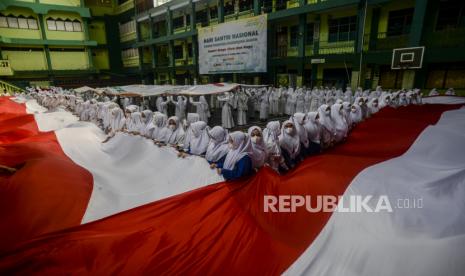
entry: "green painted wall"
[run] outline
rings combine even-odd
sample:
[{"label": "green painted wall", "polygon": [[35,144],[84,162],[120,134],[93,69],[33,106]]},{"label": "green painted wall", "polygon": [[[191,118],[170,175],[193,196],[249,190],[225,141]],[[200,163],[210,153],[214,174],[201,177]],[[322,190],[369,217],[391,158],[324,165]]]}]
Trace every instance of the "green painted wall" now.
[{"label": "green painted wall", "polygon": [[[41,34],[40,29],[35,30],[27,29],[0,28],[0,36],[5,37],[13,38],[34,39],[41,39]],[[21,15],[25,17],[33,16],[37,20],[38,20],[37,16],[30,9],[24,8],[15,7],[11,7],[1,12],[5,15],[10,15],[19,16]],[[36,25],[39,25],[38,21]]]},{"label": "green painted wall", "polygon": [[93,63],[96,69],[103,70],[108,70],[110,69],[110,65],[109,60],[108,50],[104,49],[94,49],[93,51],[92,49],[93,57]]},{"label": "green painted wall", "polygon": [[50,51],[50,55],[52,67],[53,70],[84,70],[89,69],[89,63],[88,56],[87,52],[60,52]]},{"label": "green painted wall", "polygon": [[44,51],[10,51],[2,50],[3,57],[8,59],[14,71],[18,71],[43,70],[47,70],[47,64],[45,55]]},{"label": "green painted wall", "polygon": [[105,22],[103,21],[97,21],[93,20],[92,22],[88,24],[89,35],[89,39],[92,40],[97,41],[98,44],[105,44],[107,43],[106,36],[106,31]]}]

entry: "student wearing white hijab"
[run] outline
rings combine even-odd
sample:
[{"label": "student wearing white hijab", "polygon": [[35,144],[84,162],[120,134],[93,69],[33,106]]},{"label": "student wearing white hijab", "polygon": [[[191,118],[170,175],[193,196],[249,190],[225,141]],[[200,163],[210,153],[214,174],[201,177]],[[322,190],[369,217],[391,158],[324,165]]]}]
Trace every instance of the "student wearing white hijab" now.
[{"label": "student wearing white hijab", "polygon": [[363,116],[362,111],[359,105],[355,103],[351,106],[350,118],[351,118],[352,127],[356,124],[357,124],[363,121]]},{"label": "student wearing white hijab", "polygon": [[166,129],[167,123],[167,116],[160,112],[158,112],[154,114],[153,119],[153,125],[152,136],[151,136],[155,143],[157,144],[160,142],[164,142],[164,138],[166,137],[167,133],[167,127]]},{"label": "student wearing white hijab", "polygon": [[158,111],[168,116],[168,107],[169,99],[168,99],[165,101],[162,94],[162,96],[159,96],[156,101],[156,106]]},{"label": "student wearing white hijab", "polygon": [[367,108],[365,99],[362,97],[359,97],[355,98],[354,104],[356,104],[361,108],[363,120],[364,119],[369,117],[368,111],[368,108]]},{"label": "student wearing white hijab", "polygon": [[[199,121],[191,124],[190,126],[192,133],[188,144],[184,144],[184,149],[187,154],[196,155],[200,156],[205,155],[207,149],[210,142],[210,138],[208,134],[209,129],[205,121]],[[181,153],[180,156],[185,157],[186,155]]]},{"label": "student wearing white hijab", "polygon": [[438,96],[439,94],[439,93],[436,88],[433,88],[429,93],[428,97],[429,96]]},{"label": "student wearing white hijab", "polygon": [[220,126],[216,126],[211,129],[207,132],[210,138],[210,141],[206,153],[205,158],[210,164],[210,168],[222,168],[226,156],[229,151],[229,148],[227,138],[228,133],[225,129]]},{"label": "student wearing white hijab", "polygon": [[282,123],[281,133],[279,137],[279,143],[281,150],[282,155],[285,161],[287,167],[290,169],[294,168],[300,160],[301,143],[299,138],[299,134],[297,132],[293,122],[290,119]]},{"label": "student wearing white hijab", "polygon": [[261,128],[257,126],[253,126],[248,129],[248,135],[252,143],[252,149],[253,149],[251,157],[253,166],[256,169],[262,167],[267,159],[267,151],[266,146],[263,139],[263,134]]},{"label": "student wearing white hijab", "polygon": [[267,123],[266,127],[263,131],[263,137],[266,148],[268,155],[266,162],[271,168],[277,172],[280,172],[281,167],[283,172],[289,170],[285,163],[281,153],[281,149],[279,145],[279,137],[281,130],[280,131],[281,126],[279,121],[271,121]]},{"label": "student wearing white hijab", "polygon": [[177,96],[177,100],[174,100],[173,96],[169,96],[169,101],[175,105],[175,115],[180,121],[184,120],[186,111],[187,103],[187,98],[184,96]]},{"label": "student wearing white hijab", "polygon": [[445,95],[452,96],[456,96],[456,94],[454,88],[449,88],[445,93]]},{"label": "student wearing white hijab", "polygon": [[331,108],[331,118],[334,124],[335,134],[335,141],[338,143],[344,141],[347,137],[348,131],[348,127],[347,123],[344,118],[343,113],[343,106],[340,104],[334,104]]},{"label": "student wearing white hijab", "polygon": [[117,133],[115,132],[121,131],[125,128],[126,122],[123,111],[119,108],[113,108],[111,114],[112,114],[110,122],[110,136],[113,136]]},{"label": "student wearing white hijab", "polygon": [[175,116],[173,116],[168,119],[168,124],[166,133],[166,137],[164,138],[164,142],[170,145],[182,145],[184,142],[185,134],[184,130],[180,124],[179,119]]},{"label": "student wearing white hijab", "polygon": [[385,92],[383,92],[380,98],[379,104],[378,105],[379,109],[381,109],[389,105],[390,103],[391,95],[389,93]]},{"label": "student wearing white hijab", "polygon": [[378,98],[372,98],[368,103],[367,107],[368,107],[369,114],[371,115],[377,113],[379,110],[378,102]]},{"label": "student wearing white hijab", "polygon": [[223,102],[222,113],[221,120],[222,118],[222,127],[226,129],[230,129],[234,127],[234,122],[231,107],[232,107],[231,102],[231,97],[230,93],[226,92],[225,92],[223,96],[217,96],[218,101]]},{"label": "student wearing white hijab", "polygon": [[265,89],[262,93],[260,97],[260,108],[259,117],[261,121],[264,121],[268,119],[269,107],[269,101],[270,92],[269,92]]},{"label": "student wearing white hijab", "polygon": [[406,106],[408,105],[406,93],[405,92],[401,92],[400,94],[399,92],[399,106]]},{"label": "student wearing white hijab", "polygon": [[308,154],[311,155],[319,154],[321,152],[320,139],[321,128],[319,122],[319,116],[318,112],[308,112],[307,114],[307,118],[304,125],[308,138],[309,141]]},{"label": "student wearing white hijab", "polygon": [[192,97],[189,98],[190,103],[196,107],[196,112],[199,116],[201,121],[208,123],[208,119],[210,116],[209,106],[207,101],[203,95],[199,97],[199,101],[194,101]]},{"label": "student wearing white hijab", "polygon": [[190,127],[192,123],[198,122],[200,120],[200,116],[196,113],[188,113],[187,115],[187,119],[184,120],[185,138],[185,144],[188,144],[192,135],[192,131]]},{"label": "student wearing white hijab", "polygon": [[142,121],[144,124],[143,130],[141,131],[141,135],[147,137],[153,128],[152,127],[153,117],[153,113],[151,110],[147,109],[141,112],[142,116]]},{"label": "student wearing white hijab", "polygon": [[244,92],[240,92],[237,99],[237,123],[239,126],[246,125],[247,123],[247,112],[248,108],[247,104],[248,98],[247,94]]},{"label": "student wearing white hijab", "polygon": [[300,153],[301,151],[301,157],[304,158],[308,155],[309,145],[309,141],[307,132],[304,126],[306,122],[306,114],[301,112],[297,112],[291,117],[291,121],[293,122],[301,143],[301,148]]},{"label": "student wearing white hijab", "polygon": [[246,176],[253,174],[253,165],[251,157],[253,151],[250,139],[244,133],[239,131],[236,131],[228,135],[228,139],[230,150],[226,156],[223,166],[223,168],[217,168],[218,173],[222,175],[227,180],[234,180]]},{"label": "student wearing white hijab", "polygon": [[344,119],[346,122],[349,129],[350,130],[352,126],[351,117],[350,119],[351,106],[350,102],[344,102],[342,103],[343,109],[343,115]]},{"label": "student wearing white hijab", "polygon": [[145,125],[142,121],[141,113],[139,112],[133,112],[135,113],[131,113],[129,123],[128,121],[127,127],[127,131],[132,134],[136,134],[137,135],[144,131],[145,127]]},{"label": "student wearing white hijab", "polygon": [[319,116],[319,121],[321,128],[320,144],[324,150],[325,149],[330,147],[334,145],[335,131],[334,122],[332,121],[331,114],[331,107],[325,104],[320,106],[318,110]]}]

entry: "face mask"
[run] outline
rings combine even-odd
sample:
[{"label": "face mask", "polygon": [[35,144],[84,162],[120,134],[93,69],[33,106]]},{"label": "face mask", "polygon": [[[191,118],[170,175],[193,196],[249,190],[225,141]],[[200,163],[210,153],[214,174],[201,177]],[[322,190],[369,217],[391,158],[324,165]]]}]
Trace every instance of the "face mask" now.
[{"label": "face mask", "polygon": [[261,137],[255,136],[254,135],[251,139],[251,141],[255,144],[259,143],[261,141]]},{"label": "face mask", "polygon": [[174,125],[169,125],[169,128],[174,131],[176,128],[176,126]]},{"label": "face mask", "polygon": [[285,132],[288,134],[292,134],[293,132],[293,128],[291,127],[289,127],[285,129]]}]

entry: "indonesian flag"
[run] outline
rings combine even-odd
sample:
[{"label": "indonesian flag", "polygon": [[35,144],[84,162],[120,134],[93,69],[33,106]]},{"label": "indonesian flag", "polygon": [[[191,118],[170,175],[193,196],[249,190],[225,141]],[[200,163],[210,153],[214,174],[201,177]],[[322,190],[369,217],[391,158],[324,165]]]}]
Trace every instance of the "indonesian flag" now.
[{"label": "indonesian flag", "polygon": [[[320,155],[307,158],[294,170],[281,177],[266,166],[249,178],[233,182],[225,182],[200,158],[178,159],[172,149],[155,147],[149,140],[121,133],[103,145],[104,134],[91,123],[81,122],[65,111],[46,113],[32,101],[17,103],[3,96],[0,100],[0,165],[15,168],[15,173],[3,172],[0,179],[0,273],[5,274],[157,274],[295,275],[463,275],[465,271],[465,129],[465,110],[458,101],[456,105],[434,104],[384,109],[354,128],[346,142]],[[310,212],[302,205],[291,200],[320,196],[357,196],[375,199],[366,204],[375,209],[379,198],[389,198],[392,212],[342,212],[342,207],[332,212]],[[406,208],[398,205],[400,200],[418,203],[422,202],[421,208]],[[278,204],[270,206],[269,198],[277,198]]]}]

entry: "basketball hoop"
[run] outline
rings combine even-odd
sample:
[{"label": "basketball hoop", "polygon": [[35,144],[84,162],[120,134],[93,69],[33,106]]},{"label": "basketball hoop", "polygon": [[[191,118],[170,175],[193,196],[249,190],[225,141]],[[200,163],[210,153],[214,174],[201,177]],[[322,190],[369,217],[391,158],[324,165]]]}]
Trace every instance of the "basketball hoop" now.
[{"label": "basketball hoop", "polygon": [[396,70],[421,69],[422,67],[423,58],[425,47],[411,47],[409,48],[401,48],[393,49],[391,69]]}]

